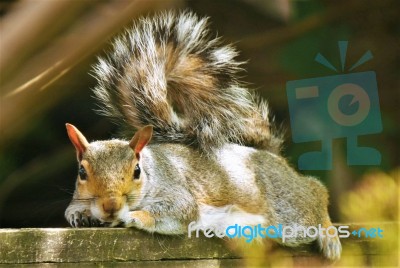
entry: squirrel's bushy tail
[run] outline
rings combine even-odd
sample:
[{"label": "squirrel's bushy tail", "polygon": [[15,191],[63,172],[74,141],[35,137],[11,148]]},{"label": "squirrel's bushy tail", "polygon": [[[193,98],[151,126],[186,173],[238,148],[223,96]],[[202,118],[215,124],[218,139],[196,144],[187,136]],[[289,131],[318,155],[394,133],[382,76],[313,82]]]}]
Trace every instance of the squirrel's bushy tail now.
[{"label": "squirrel's bushy tail", "polygon": [[99,83],[93,91],[100,102],[102,112],[124,127],[132,135],[133,131],[149,124],[154,126],[154,139],[159,142],[177,142],[194,145],[207,152],[228,142],[233,142],[277,152],[281,141],[271,133],[266,102],[260,101],[241,85],[237,77],[242,63],[234,60],[238,53],[233,47],[221,44],[220,39],[212,37],[207,26],[207,18],[200,19],[191,12],[177,14],[170,12],[159,14],[150,18],[142,18],[124,33],[115,39],[112,52],[105,58],[100,58],[93,71]]}]

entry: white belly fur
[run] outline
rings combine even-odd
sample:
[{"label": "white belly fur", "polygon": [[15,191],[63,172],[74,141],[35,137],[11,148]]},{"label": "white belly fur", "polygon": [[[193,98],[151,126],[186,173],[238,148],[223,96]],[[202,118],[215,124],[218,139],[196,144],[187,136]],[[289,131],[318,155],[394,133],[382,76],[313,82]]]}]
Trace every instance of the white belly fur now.
[{"label": "white belly fur", "polygon": [[194,229],[202,229],[204,230],[209,228],[213,229],[217,228],[224,232],[227,227],[237,224],[241,226],[255,226],[259,224],[264,225],[266,221],[262,215],[248,213],[240,209],[234,205],[229,205],[220,207],[216,207],[208,205],[202,204],[200,207],[200,213],[199,218],[193,226]]}]

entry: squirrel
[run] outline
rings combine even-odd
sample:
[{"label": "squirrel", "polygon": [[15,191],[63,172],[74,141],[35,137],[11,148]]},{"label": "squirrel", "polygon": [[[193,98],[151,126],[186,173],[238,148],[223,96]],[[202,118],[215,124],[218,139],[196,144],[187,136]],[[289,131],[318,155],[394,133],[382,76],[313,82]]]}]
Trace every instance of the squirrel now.
[{"label": "squirrel", "polygon": [[[188,232],[188,225],[195,221],[195,228],[203,229],[210,227],[226,228],[234,224],[247,225],[320,226],[327,228],[332,225],[327,209],[329,196],[326,189],[317,179],[298,174],[279,153],[281,138],[274,133],[272,125],[268,118],[267,102],[261,101],[242,86],[237,77],[241,62],[234,60],[238,53],[231,45],[222,45],[220,38],[212,38],[205,18],[199,18],[190,11],[179,13],[168,12],[140,19],[131,28],[115,39],[112,52],[105,58],[100,58],[93,70],[99,84],[93,89],[103,112],[125,127],[133,136],[131,140],[117,139],[90,142],[74,125],[66,124],[68,136],[75,148],[78,162],[78,175],[72,200],[65,212],[65,217],[72,227],[87,227],[100,225],[133,227],[153,233],[170,234],[183,234]],[[289,246],[295,246],[316,240],[326,259],[335,260],[340,258],[341,246],[337,232],[333,235],[319,234],[312,238],[299,235],[280,242]]]}]

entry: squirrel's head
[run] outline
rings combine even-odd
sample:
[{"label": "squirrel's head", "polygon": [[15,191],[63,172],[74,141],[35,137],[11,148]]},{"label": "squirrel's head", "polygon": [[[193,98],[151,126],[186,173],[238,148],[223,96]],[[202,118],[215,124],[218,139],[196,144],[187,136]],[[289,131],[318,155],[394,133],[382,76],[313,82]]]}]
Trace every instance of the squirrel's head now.
[{"label": "squirrel's head", "polygon": [[151,139],[153,130],[152,126],[146,126],[136,132],[130,142],[115,139],[113,140],[89,142],[77,128],[70,124],[66,124],[68,135],[75,148],[78,162],[78,175],[74,199],[78,200],[90,202],[90,208],[92,216],[104,222],[116,223],[124,213],[129,212],[129,206],[133,206],[138,200],[146,175],[141,169],[140,156],[143,149]]}]

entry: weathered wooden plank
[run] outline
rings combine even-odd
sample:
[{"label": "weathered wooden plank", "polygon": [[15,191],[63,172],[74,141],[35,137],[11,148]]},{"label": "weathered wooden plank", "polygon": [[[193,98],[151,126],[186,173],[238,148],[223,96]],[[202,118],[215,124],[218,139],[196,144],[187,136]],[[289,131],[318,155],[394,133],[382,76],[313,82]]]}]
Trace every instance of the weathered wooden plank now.
[{"label": "weathered wooden plank", "polygon": [[49,228],[47,229],[6,229],[0,230],[0,263],[26,263],[49,262],[93,262],[116,261],[156,260],[167,259],[197,259],[228,258],[237,257],[225,247],[223,241],[218,239],[214,239],[198,238],[189,240],[183,236],[165,236],[154,234],[149,234],[138,230],[125,228],[117,228],[57,229]]},{"label": "weathered wooden plank", "polygon": [[110,262],[70,263],[47,263],[25,264],[0,264],[0,267],[15,268],[20,268],[28,266],[34,268],[50,268],[54,267],[65,268],[74,268],[78,267],[83,268],[98,268],[102,267],[113,268],[134,268],[138,267],[149,268],[153,267],[174,268],[205,268],[203,267],[212,268],[236,268],[234,267],[241,268],[244,266],[243,260],[239,259],[211,259],[205,260],[201,259],[199,260],[172,260],[146,261],[124,262]]},{"label": "weathered wooden plank", "polygon": [[[90,228],[74,229],[70,228],[60,229],[53,228],[43,229],[0,229],[0,266],[7,264],[18,268],[23,265],[41,267],[51,266],[68,267],[79,265],[85,267],[151,267],[157,265],[160,260],[165,267],[241,267],[243,261],[239,253],[231,251],[224,240],[202,236],[198,238],[182,236],[170,236],[151,234],[134,229],[118,228]],[[384,231],[384,238],[360,238],[352,236],[342,240],[343,249],[342,258],[345,264],[356,261],[362,264],[398,265],[399,243],[398,236],[399,227],[398,223],[377,223]],[[281,247],[279,249],[279,261],[297,262],[300,266],[321,261],[315,245],[293,249]],[[258,263],[263,263],[269,254],[256,254],[255,256],[262,259]],[[362,227],[357,224],[352,224],[350,231]],[[377,224],[372,224],[368,228],[373,227]],[[251,258],[251,254],[244,255]]]}]

